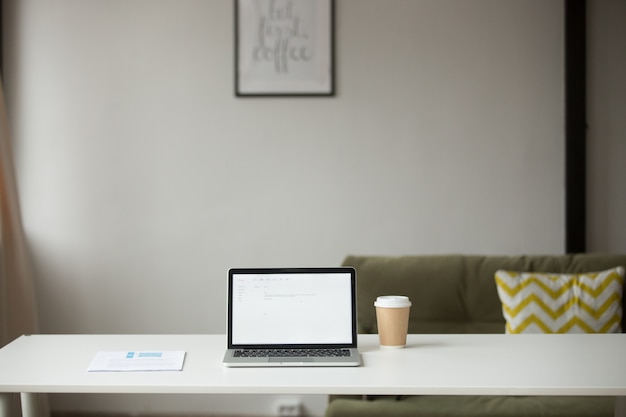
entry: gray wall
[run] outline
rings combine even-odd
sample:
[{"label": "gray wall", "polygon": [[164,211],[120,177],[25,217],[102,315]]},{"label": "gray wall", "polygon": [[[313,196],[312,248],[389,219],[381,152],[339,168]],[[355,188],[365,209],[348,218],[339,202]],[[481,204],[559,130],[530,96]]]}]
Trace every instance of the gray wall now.
[{"label": "gray wall", "polygon": [[[44,333],[216,333],[225,331],[225,275],[230,266],[336,265],[348,254],[483,253],[487,254],[560,253],[564,251],[563,31],[562,3],[558,1],[337,0],[337,97],[320,99],[238,99],[233,96],[233,2],[229,0],[5,0],[7,98],[10,107],[24,220],[35,263]],[[228,397],[54,396],[53,408],[145,412],[186,412],[273,413],[275,397]],[[623,250],[624,234],[607,241],[602,233],[594,238],[595,248]],[[311,414],[322,415],[325,397],[313,396],[303,398]],[[608,146],[625,137],[622,129]]]},{"label": "gray wall", "polygon": [[587,187],[588,201],[587,207],[588,217],[587,231],[588,241],[588,251],[626,253],[626,162],[626,81],[624,77],[626,73],[626,0],[595,0],[588,3],[588,149],[588,183]]}]

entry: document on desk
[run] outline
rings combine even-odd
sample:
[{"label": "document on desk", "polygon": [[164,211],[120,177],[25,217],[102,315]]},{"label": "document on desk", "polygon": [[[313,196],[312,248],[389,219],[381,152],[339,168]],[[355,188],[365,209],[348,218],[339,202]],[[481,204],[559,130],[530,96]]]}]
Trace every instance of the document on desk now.
[{"label": "document on desk", "polygon": [[96,355],[87,369],[88,372],[119,372],[142,371],[182,371],[185,355],[185,351],[99,351]]}]

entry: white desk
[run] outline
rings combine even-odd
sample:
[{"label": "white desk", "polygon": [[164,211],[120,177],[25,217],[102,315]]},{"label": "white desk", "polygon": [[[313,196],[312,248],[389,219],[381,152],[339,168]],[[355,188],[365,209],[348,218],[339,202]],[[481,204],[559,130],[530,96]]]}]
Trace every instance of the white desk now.
[{"label": "white desk", "polygon": [[[42,335],[22,336],[0,350],[0,394],[0,411],[8,409],[9,393],[20,393],[24,417],[35,417],[37,393],[170,393],[193,394],[395,394],[452,395],[557,395],[626,396],[626,334],[608,335],[410,335],[406,349],[380,350],[376,335],[359,335],[359,344],[363,365],[355,368],[224,368],[221,362],[226,345],[225,335]],[[183,372],[89,373],[85,370],[97,352],[107,350],[183,350],[187,352]],[[619,398],[617,412],[622,413],[624,400]]]}]

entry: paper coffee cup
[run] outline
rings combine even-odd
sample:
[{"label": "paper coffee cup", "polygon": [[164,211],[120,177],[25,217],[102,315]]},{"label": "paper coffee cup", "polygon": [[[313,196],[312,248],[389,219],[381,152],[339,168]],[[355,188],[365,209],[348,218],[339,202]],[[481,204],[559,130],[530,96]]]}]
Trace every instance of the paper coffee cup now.
[{"label": "paper coffee cup", "polygon": [[380,345],[385,348],[403,348],[406,344],[406,340],[408,328],[410,307],[412,305],[408,297],[391,295],[392,296],[378,296],[375,302],[377,322]]}]

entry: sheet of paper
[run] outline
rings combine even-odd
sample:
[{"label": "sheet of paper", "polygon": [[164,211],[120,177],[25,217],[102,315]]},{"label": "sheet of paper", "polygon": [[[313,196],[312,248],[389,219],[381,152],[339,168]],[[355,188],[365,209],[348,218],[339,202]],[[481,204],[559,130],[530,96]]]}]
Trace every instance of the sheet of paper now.
[{"label": "sheet of paper", "polygon": [[185,355],[185,351],[100,351],[96,355],[87,369],[88,372],[114,372],[137,371],[182,371]]}]

